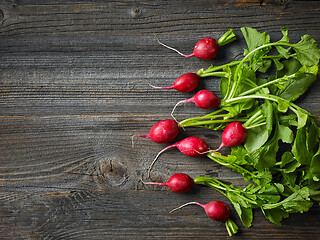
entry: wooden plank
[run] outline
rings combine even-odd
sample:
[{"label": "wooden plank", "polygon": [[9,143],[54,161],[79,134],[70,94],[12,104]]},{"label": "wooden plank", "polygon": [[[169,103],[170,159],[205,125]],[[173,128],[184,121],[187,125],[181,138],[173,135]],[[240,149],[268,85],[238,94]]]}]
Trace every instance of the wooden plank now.
[{"label": "wooden plank", "polygon": [[[131,146],[131,135],[140,133],[132,127],[126,127],[135,122],[135,126],[141,126],[141,134],[148,126],[144,120],[146,115],[96,115],[94,116],[57,116],[8,117],[0,118],[0,122],[2,127],[0,145],[2,150],[0,174],[2,180],[0,186],[9,190],[23,190],[37,188],[43,191],[68,190],[83,185],[85,189],[94,190],[113,187],[129,189],[135,189],[137,181],[145,176],[147,168],[156,154],[166,144],[156,144],[147,139],[134,138],[135,148]],[[218,176],[223,169],[206,158],[200,159],[186,158],[177,155],[178,151],[172,150],[162,156],[160,161],[155,166],[155,173],[164,178],[169,176],[172,171],[186,171],[195,176],[200,175],[203,171],[212,172],[217,176],[230,180],[228,178],[241,178],[238,174],[223,171],[223,176]],[[189,130],[188,134],[196,134],[204,139],[209,143],[218,145],[219,137],[214,135],[216,133],[202,133],[199,129]],[[156,122],[157,115],[148,115]],[[178,136],[182,138],[184,134]],[[199,168],[199,163],[203,164]]]},{"label": "wooden plank", "polygon": [[[231,204],[221,194],[202,187],[197,187],[189,194],[175,195],[160,187],[145,186],[138,180],[146,178],[146,171],[153,158],[166,144],[156,144],[147,139],[134,138],[135,148],[131,147],[131,135],[136,134],[145,134],[152,125],[161,119],[168,118],[175,103],[192,95],[152,89],[146,83],[133,81],[143,80],[159,86],[169,86],[181,73],[189,72],[241,58],[245,44],[243,39],[222,48],[217,58],[209,63],[194,58],[185,59],[157,43],[155,36],[183,52],[189,53],[197,40],[208,35],[218,38],[231,27],[241,37],[239,27],[250,26],[269,33],[274,40],[281,37],[280,28],[287,25],[291,41],[298,41],[303,34],[310,34],[320,43],[319,11],[320,5],[318,1],[237,0],[191,1],[73,1],[56,0],[49,3],[37,0],[23,1],[10,1],[0,0],[0,220],[0,239],[226,239],[225,225],[207,219],[202,210],[195,206],[168,215],[171,209],[188,201],[199,201],[204,203],[213,199],[219,199]],[[279,227],[267,221],[260,211],[255,211],[255,219],[250,229],[241,228],[238,239],[316,239],[319,234],[319,207],[315,206],[306,214],[294,214]],[[203,175],[216,177],[240,187],[246,184],[239,175],[205,158],[196,159],[184,157],[173,149],[162,155],[152,171],[153,180],[164,181],[174,172],[184,172],[194,176]],[[297,103],[314,114],[320,116],[320,86],[319,81]],[[201,129],[189,129],[178,138],[190,135],[200,136],[213,147],[218,146],[222,134]],[[176,114],[179,119],[206,113],[190,104],[177,108]],[[219,92],[219,78],[209,78],[202,81],[200,87]],[[241,226],[236,214],[232,209],[232,218]]]},{"label": "wooden plank", "polygon": [[[223,6],[218,0],[219,11],[208,10],[202,3],[196,11],[185,11],[191,5],[184,5],[180,11],[180,5],[168,6],[177,12],[171,15],[160,5],[137,3],[143,10],[144,15],[134,18],[127,12],[135,5],[131,2],[117,6],[107,6],[103,4],[85,4],[86,7],[75,4],[39,5],[34,4],[12,7],[7,6],[3,8],[5,18],[0,28],[1,70],[1,115],[102,114],[108,112],[115,112],[120,106],[123,112],[131,112],[135,104],[144,104],[146,108],[135,108],[135,111],[152,110],[155,105],[160,112],[168,112],[181,95],[176,93],[164,94],[160,91],[155,91],[142,83],[128,83],[138,80],[146,80],[156,85],[167,86],[182,73],[208,67],[212,63],[206,63],[196,59],[184,59],[159,45],[154,37],[155,33],[165,43],[178,44],[181,51],[190,52],[195,40],[207,35],[221,36],[226,29],[233,27],[238,35],[240,26],[253,26],[260,30],[269,32],[274,39],[280,38],[280,26],[288,26],[291,38],[297,41],[302,34],[308,33],[316,38],[319,31],[317,18],[319,9],[313,1],[306,5],[307,8],[295,8],[291,5],[275,7],[264,6],[255,8],[241,7],[231,3]],[[214,63],[219,64],[241,57],[244,42],[239,40],[238,44],[233,44],[224,48]],[[209,87],[215,91],[219,90],[217,79],[204,81],[202,87]],[[97,24],[97,16],[101,17],[103,23]],[[315,96],[314,103],[319,102],[319,97]],[[197,11],[203,13],[199,19]],[[104,28],[113,27],[109,29],[99,29],[103,26]],[[87,21],[86,25],[80,21]],[[89,28],[92,32],[86,33]]]},{"label": "wooden plank", "polygon": [[[202,209],[197,206],[191,206],[171,214],[167,213],[174,207],[188,201],[197,201],[204,202],[208,201],[209,197],[204,189],[195,189],[192,193],[176,195],[167,191],[148,191],[144,190],[134,191],[78,191],[45,193],[33,192],[16,193],[8,192],[1,192],[0,197],[1,209],[0,213],[3,220],[0,233],[1,239],[113,239],[130,239],[134,238],[145,239],[213,239],[226,239],[226,232],[223,222],[214,222],[206,217]],[[290,221],[284,221],[282,228],[266,221],[261,212],[256,212],[253,227],[249,229],[242,229],[237,239],[286,239],[290,238],[299,239],[312,239],[320,233],[318,226],[309,223],[318,221],[316,217],[319,213],[319,207],[305,214],[292,214]],[[226,201],[221,195],[211,192],[215,199]],[[236,216],[234,211],[231,216]],[[236,219],[236,224],[241,224]]]}]

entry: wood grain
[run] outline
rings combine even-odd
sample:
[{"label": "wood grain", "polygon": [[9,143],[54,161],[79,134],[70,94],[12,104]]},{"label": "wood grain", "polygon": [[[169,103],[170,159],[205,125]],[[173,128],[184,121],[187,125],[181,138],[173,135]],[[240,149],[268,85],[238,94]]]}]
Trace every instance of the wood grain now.
[{"label": "wood grain", "polygon": [[[168,118],[175,103],[192,95],[152,89],[141,80],[160,86],[168,86],[182,73],[189,72],[241,58],[245,44],[241,37],[234,43],[223,47],[214,61],[206,62],[193,58],[185,59],[158,44],[155,35],[164,42],[188,54],[197,40],[208,35],[218,38],[229,28],[233,28],[237,36],[241,36],[239,27],[250,26],[269,33],[274,40],[281,37],[280,28],[287,25],[291,41],[298,41],[303,34],[310,34],[320,43],[320,5],[318,1],[271,0],[265,1],[246,0],[152,1],[84,1],[58,0],[47,2],[37,0],[21,1],[0,0],[0,226],[0,239],[217,239],[225,239],[227,235],[223,224],[209,221],[202,210],[195,206],[170,214],[170,210],[188,201],[199,201],[204,203],[213,199],[220,199],[231,205],[221,194],[203,187],[197,187],[189,194],[175,195],[161,187],[145,186],[140,180],[146,178],[146,171],[154,156],[167,144],[156,144],[146,139],[134,138],[135,149],[131,145],[131,135],[136,134],[146,134],[151,126],[161,119]],[[255,211],[253,226],[249,229],[242,227],[236,239],[316,239],[319,235],[319,207],[315,206],[308,213],[291,215],[280,227],[268,222],[260,211]],[[152,172],[153,180],[164,181],[174,172],[184,172],[193,176],[203,175],[215,177],[238,186],[245,186],[241,176],[205,158],[194,159],[183,156],[173,149],[161,155]],[[320,115],[320,86],[319,81],[297,103],[315,115]],[[181,133],[180,138],[193,135],[202,137],[213,147],[219,145],[221,133],[194,128]],[[180,120],[208,112],[187,104],[177,107],[176,115]],[[219,93],[219,78],[205,78],[199,86]],[[232,216],[238,225],[242,226],[233,209]]]}]

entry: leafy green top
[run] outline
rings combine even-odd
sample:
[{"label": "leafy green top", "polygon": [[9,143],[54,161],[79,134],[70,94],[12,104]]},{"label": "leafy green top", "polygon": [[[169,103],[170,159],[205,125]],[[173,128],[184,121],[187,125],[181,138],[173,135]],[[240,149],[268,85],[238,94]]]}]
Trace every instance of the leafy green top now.
[{"label": "leafy green top", "polygon": [[[209,153],[207,157],[242,174],[246,181],[253,181],[245,188],[237,188],[232,185],[227,185],[213,178],[203,177],[196,177],[194,182],[214,188],[230,199],[245,227],[250,227],[253,219],[252,209],[260,208],[267,219],[276,224],[280,224],[282,219],[288,217],[290,213],[305,212],[313,205],[313,201],[320,203],[320,128],[316,125],[314,116],[294,103],[317,80],[320,55],[320,50],[315,40],[309,35],[303,35],[298,43],[290,43],[287,28],[281,28],[283,36],[279,41],[271,42],[270,37],[267,33],[260,33],[254,28],[240,28],[247,45],[242,61],[235,61],[219,66],[212,66],[205,70],[201,69],[197,72],[200,77],[216,76],[221,77],[220,90],[222,97],[220,109],[204,116],[186,119],[180,122],[182,127],[197,126],[214,130],[222,130],[231,121],[242,121],[248,133],[245,143],[231,149],[230,155],[224,156],[216,152]],[[270,67],[275,65],[275,73],[267,78],[259,78],[259,72],[266,73],[272,72]],[[279,55],[273,55],[269,52],[275,48]]]}]

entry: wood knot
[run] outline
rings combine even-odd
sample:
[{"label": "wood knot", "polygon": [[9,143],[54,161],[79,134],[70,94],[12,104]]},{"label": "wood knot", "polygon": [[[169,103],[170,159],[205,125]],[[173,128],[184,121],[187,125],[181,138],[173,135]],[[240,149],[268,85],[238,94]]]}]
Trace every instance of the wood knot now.
[{"label": "wood knot", "polygon": [[132,7],[130,10],[130,14],[132,18],[136,18],[140,17],[142,13],[141,9],[140,9],[136,7]]},{"label": "wood knot", "polygon": [[129,176],[127,168],[124,164],[118,161],[110,159],[105,159],[99,162],[99,174],[102,178],[108,185],[117,186],[117,187],[125,185],[127,183]]},{"label": "wood knot", "polygon": [[288,0],[260,0],[260,6],[264,6],[266,5],[278,7],[276,6],[285,7],[286,7],[288,3]]},{"label": "wood knot", "polygon": [[0,26],[4,21],[4,13],[0,8]]}]

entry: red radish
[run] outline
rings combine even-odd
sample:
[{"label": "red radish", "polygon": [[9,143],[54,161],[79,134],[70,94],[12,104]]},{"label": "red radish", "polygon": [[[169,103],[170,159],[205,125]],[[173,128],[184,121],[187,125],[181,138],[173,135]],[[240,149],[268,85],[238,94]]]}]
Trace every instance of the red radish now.
[{"label": "red radish", "polygon": [[172,141],[178,134],[180,129],[178,123],[175,121],[171,119],[166,119],[161,121],[160,121],[153,126],[150,130],[149,134],[147,135],[133,135],[132,137],[138,136],[137,137],[149,138],[153,141],[157,143],[166,143]]},{"label": "red radish", "polygon": [[217,96],[216,94],[211,91],[207,90],[200,90],[192,97],[188,99],[183,100],[177,103],[174,107],[172,111],[171,115],[174,119],[173,114],[173,113],[176,107],[181,103],[187,103],[191,102],[196,104],[197,107],[204,109],[209,109],[217,107],[220,105],[220,100]]},{"label": "red radish", "polygon": [[[178,77],[174,83],[173,88],[175,88],[177,91],[185,93],[193,91],[199,84],[200,80],[200,78],[198,74],[194,73],[186,73]],[[170,88],[172,88],[171,86]]]},{"label": "red radish", "polygon": [[238,229],[237,225],[229,218],[230,214],[230,210],[229,208],[224,202],[220,201],[212,201],[204,205],[204,204],[196,202],[191,202],[184,204],[181,206],[169,212],[171,213],[188,205],[195,204],[201,206],[205,211],[208,217],[216,221],[225,221],[225,225],[230,237],[231,236],[237,233]]},{"label": "red radish", "polygon": [[198,41],[195,46],[192,54],[188,55],[186,55],[180,52],[176,49],[166,45],[158,40],[157,38],[158,43],[171,50],[175,51],[182,56],[189,58],[190,57],[196,57],[203,60],[210,60],[216,57],[218,53],[219,46],[218,42],[214,39],[210,37],[206,37]]},{"label": "red radish", "polygon": [[165,186],[169,188],[172,192],[179,193],[183,193],[189,191],[194,183],[194,180],[189,176],[185,174],[181,173],[177,173],[177,174],[172,175],[166,183],[150,182],[144,183],[147,184],[152,184],[156,185]]},{"label": "red radish", "polygon": [[199,108],[206,109],[214,108],[219,106],[220,105],[220,101],[216,94],[211,91],[207,90],[201,90],[195,94],[195,96],[185,101],[186,102],[194,102]]},{"label": "red radish", "polygon": [[246,139],[247,135],[246,129],[244,127],[240,122],[235,121],[228,124],[228,125],[224,130],[222,134],[222,142],[218,149],[210,151],[218,151],[224,146],[228,147],[232,147],[236,146],[240,144]]},{"label": "red radish", "polygon": [[209,152],[209,148],[205,141],[197,137],[188,137],[184,139],[168,146],[160,151],[155,158],[151,164],[148,171],[148,177],[150,177],[150,172],[154,164],[160,155],[161,154],[168,149],[176,147],[184,154],[191,157],[199,157],[203,155],[204,154]]},{"label": "red radish", "polygon": [[188,205],[195,204],[200,206],[203,207],[208,217],[216,221],[226,221],[228,218],[229,220],[230,212],[229,208],[224,202],[220,201],[212,201],[204,205],[204,204],[196,202],[189,202],[177,208],[172,210],[170,213],[177,210],[182,208]]},{"label": "red radish", "polygon": [[[149,84],[151,83],[145,82],[146,83],[150,86],[157,89],[175,89],[180,92],[185,93],[193,91],[199,84],[200,80],[200,76],[195,73],[185,73],[177,78],[172,86],[166,87],[160,87]],[[141,81],[143,80],[138,80]]]}]

